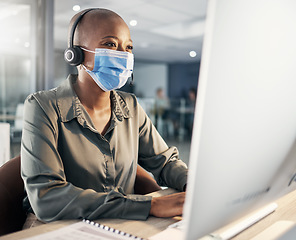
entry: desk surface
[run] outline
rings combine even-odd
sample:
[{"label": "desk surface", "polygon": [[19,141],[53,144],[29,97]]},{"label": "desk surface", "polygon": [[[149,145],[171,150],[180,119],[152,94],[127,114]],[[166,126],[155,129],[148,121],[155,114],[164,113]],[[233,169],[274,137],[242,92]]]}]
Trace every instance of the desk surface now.
[{"label": "desk surface", "polygon": [[13,119],[13,121],[17,119],[22,119],[22,117],[16,117],[16,115],[8,114],[0,114],[0,121],[12,121]]},{"label": "desk surface", "polygon": [[[294,191],[276,201],[278,205],[276,211],[233,238],[233,240],[248,240],[261,232],[270,226],[274,223],[280,220],[288,220],[296,222],[296,191]],[[102,219],[95,221],[100,223],[117,229],[126,232],[136,235],[140,237],[147,238],[152,236],[159,232],[164,230],[169,225],[181,219],[177,217],[173,218],[161,218],[149,217],[147,221],[139,221],[119,219]],[[67,221],[59,221],[43,225],[29,229],[4,236],[0,238],[3,240],[20,239],[51,231],[78,221],[76,220],[71,220]],[[168,189],[167,190],[160,192],[153,193],[153,196],[158,196],[170,194],[174,192],[174,190]]]},{"label": "desk surface", "polygon": [[282,220],[286,220],[296,222],[296,191],[294,191],[284,196],[275,202],[278,204],[278,208],[272,213],[263,219],[244,231],[232,239],[233,240],[248,240],[256,236],[261,232],[269,227],[278,221]]}]

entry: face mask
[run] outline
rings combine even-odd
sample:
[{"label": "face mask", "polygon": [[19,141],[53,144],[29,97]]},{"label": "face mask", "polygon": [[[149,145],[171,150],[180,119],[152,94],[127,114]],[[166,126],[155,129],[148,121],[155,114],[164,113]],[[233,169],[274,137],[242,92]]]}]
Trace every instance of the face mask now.
[{"label": "face mask", "polygon": [[132,53],[113,50],[107,49],[96,48],[94,52],[87,49],[83,48],[82,49],[95,54],[94,67],[92,71],[88,70],[84,65],[82,65],[87,73],[89,74],[101,89],[105,91],[109,91],[114,89],[118,89],[125,85],[128,79],[132,75],[134,62],[134,56]]}]

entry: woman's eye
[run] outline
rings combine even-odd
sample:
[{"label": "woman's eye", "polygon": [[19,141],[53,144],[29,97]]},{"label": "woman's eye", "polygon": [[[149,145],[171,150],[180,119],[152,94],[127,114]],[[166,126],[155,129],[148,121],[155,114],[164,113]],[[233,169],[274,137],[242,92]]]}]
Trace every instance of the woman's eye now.
[{"label": "woman's eye", "polygon": [[116,44],[112,42],[108,42],[104,44],[105,46],[112,47],[116,47]]},{"label": "woman's eye", "polygon": [[127,46],[127,49],[131,51],[132,49],[133,51],[133,46]]}]

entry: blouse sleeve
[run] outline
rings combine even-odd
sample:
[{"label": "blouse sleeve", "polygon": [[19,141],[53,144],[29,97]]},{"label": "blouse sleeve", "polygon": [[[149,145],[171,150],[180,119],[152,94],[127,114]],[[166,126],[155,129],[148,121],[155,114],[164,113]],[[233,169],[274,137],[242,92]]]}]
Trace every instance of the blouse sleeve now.
[{"label": "blouse sleeve", "polygon": [[168,147],[163,139],[155,128],[151,121],[140,105],[138,105],[138,113],[140,125],[139,132],[139,164],[148,171],[152,173],[160,186],[167,186],[182,191],[184,190],[187,180],[188,170],[186,165],[183,161],[179,159],[179,155],[178,151],[176,147]]}]

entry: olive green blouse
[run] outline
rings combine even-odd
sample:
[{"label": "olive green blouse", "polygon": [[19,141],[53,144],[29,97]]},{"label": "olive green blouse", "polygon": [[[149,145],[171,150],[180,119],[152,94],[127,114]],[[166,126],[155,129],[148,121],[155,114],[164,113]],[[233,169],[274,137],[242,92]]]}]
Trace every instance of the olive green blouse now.
[{"label": "olive green blouse", "polygon": [[21,151],[21,172],[25,185],[27,196],[24,201],[24,206],[29,206],[39,219],[46,221],[51,221],[63,219],[75,219],[82,218],[95,219],[103,217],[133,219],[144,219],[148,217],[151,206],[151,197],[133,194],[137,167],[137,163],[153,174],[159,185],[183,190],[187,179],[187,167],[178,157],[178,150],[174,147],[169,148],[159,134],[147,116],[134,95],[119,91],[111,91],[112,114],[110,127],[103,137],[96,129],[90,117],[78,98],[72,86],[78,75],[70,75],[67,80],[58,87],[48,91],[40,91],[29,96],[25,101],[24,122]]}]

